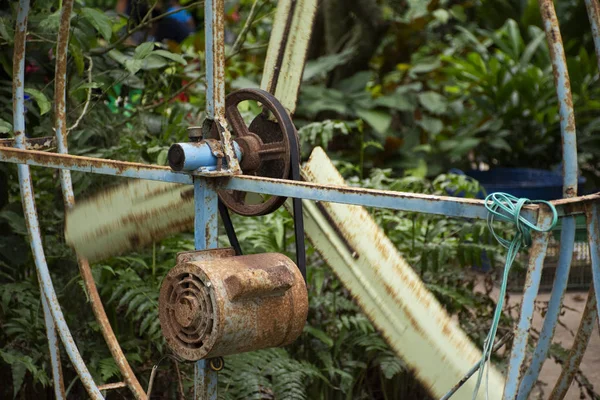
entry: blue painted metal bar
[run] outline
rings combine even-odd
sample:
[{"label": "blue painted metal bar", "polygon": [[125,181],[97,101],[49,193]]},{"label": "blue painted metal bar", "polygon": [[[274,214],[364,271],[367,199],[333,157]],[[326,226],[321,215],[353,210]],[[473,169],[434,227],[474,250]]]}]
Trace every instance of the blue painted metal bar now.
[{"label": "blue painted metal bar", "polygon": [[592,30],[592,34],[595,47],[595,50],[599,67],[600,67],[600,3],[596,0],[584,0],[587,8],[588,15]]},{"label": "blue painted metal bar", "polygon": [[[587,206],[586,215],[587,229],[588,237],[592,268],[593,281],[596,299],[600,298],[600,229],[599,210],[600,206],[598,203],[594,203]],[[597,308],[599,320],[600,323],[600,308]]]},{"label": "blue painted metal bar", "polygon": [[[15,147],[22,149],[26,148],[25,125],[24,86],[27,20],[30,7],[30,0],[21,0],[19,4],[15,32],[15,44],[13,62],[13,124],[15,135]],[[47,299],[42,295],[41,301],[50,356],[54,394],[56,398],[60,400],[65,399],[65,390],[60,355],[60,351],[56,328]],[[25,186],[30,186],[30,180],[29,167],[24,165],[18,165],[18,172],[21,189]],[[38,279],[40,287],[40,293],[43,293],[42,280],[38,271]],[[23,206],[26,210],[25,198],[23,198]]]},{"label": "blue painted metal bar", "polygon": [[[503,400],[512,400],[516,398],[520,382],[521,373],[526,354],[526,349],[534,311],[535,300],[538,292],[543,266],[548,244],[549,236],[550,232],[535,232],[533,241],[529,255],[529,262],[525,284],[524,293],[521,304],[521,311],[520,318],[515,333],[507,375],[506,385],[504,391]],[[552,214],[544,210],[540,211],[539,222],[539,226],[544,227],[549,226],[552,220]]]},{"label": "blue painted metal bar", "polygon": [[[103,399],[80,355],[71,335],[57,300],[48,269],[44,253],[34,197],[29,166],[20,164],[18,168],[18,172],[21,195],[30,241],[42,294],[42,302],[44,309],[51,316],[45,315],[46,327],[48,335],[52,364],[53,378],[55,386],[55,393],[59,399],[65,398],[58,349],[58,343],[55,330],[59,333],[66,351],[80,377],[81,381],[89,395],[93,399]],[[13,112],[16,147],[25,149],[24,79],[25,40],[30,0],[20,0],[17,18],[15,45],[13,88]]]},{"label": "blue painted metal bar", "polygon": [[[194,226],[195,246],[196,250],[201,250],[215,248],[218,246],[218,198],[217,193],[206,179],[196,177],[194,182],[195,221]],[[209,367],[208,360],[200,360],[195,363],[194,382],[194,400],[217,400],[217,387],[218,379],[217,372],[213,370]]]},{"label": "blue painted metal bar", "polygon": [[578,175],[575,116],[573,106],[569,77],[564,49],[558,21],[554,7],[553,0],[540,0],[539,3],[544,29],[545,30],[550,52],[555,84],[559,102],[560,125],[562,138],[563,160],[563,197],[573,197],[577,195],[577,181]]},{"label": "blue painted metal bar", "polygon": [[565,291],[567,287],[574,247],[576,225],[574,216],[570,216],[562,219],[562,229],[560,241],[560,251],[558,263],[551,296],[541,332],[529,367],[519,388],[518,399],[523,400],[527,399],[537,380],[540,372],[549,350],[560,313]]},{"label": "blue painted metal bar", "polygon": [[218,197],[216,191],[210,187],[209,182],[201,178],[195,178],[194,187],[195,209],[195,226],[194,230],[196,250],[201,250],[215,248],[217,247],[218,231]]},{"label": "blue painted metal bar", "polygon": [[597,302],[593,286],[588,292],[587,301],[573,345],[566,360],[564,360],[562,372],[554,387],[552,392],[548,399],[551,400],[562,400],[565,396],[572,383],[584,355],[593,331],[593,328],[597,320]]},{"label": "blue painted metal bar", "polygon": [[[224,178],[212,178],[216,187],[220,189],[237,190],[288,197],[296,197],[310,200],[359,205],[378,208],[387,208],[401,211],[427,213],[463,218],[487,219],[487,213],[483,200],[470,199],[379,190],[342,186],[317,184],[308,182],[284,180],[247,176],[236,176]],[[85,157],[0,147],[0,162],[20,163],[29,165],[71,170],[123,177],[184,184],[192,184],[195,173],[190,174],[173,172],[169,167]],[[584,212],[581,204],[600,200],[600,193],[576,198],[552,201],[558,212],[559,216],[581,214]],[[535,221],[538,207],[528,206],[522,209],[521,215],[531,221]]]}]

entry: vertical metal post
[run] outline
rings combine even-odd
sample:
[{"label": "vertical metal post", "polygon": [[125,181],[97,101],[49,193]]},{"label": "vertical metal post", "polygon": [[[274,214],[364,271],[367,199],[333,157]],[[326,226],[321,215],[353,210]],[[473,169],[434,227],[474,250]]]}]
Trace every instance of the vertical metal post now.
[{"label": "vertical metal post", "polygon": [[[521,309],[519,321],[515,332],[515,336],[511,353],[505,388],[503,396],[503,400],[512,400],[516,398],[521,376],[522,367],[525,361],[527,343],[529,338],[529,334],[535,309],[535,301],[539,288],[541,276],[549,239],[549,232],[537,232],[533,234],[533,243],[530,250],[530,255],[524,290],[525,290],[521,304]],[[544,209],[540,209],[540,214],[538,218],[538,225],[541,227],[548,227],[552,220],[552,214]]]},{"label": "vertical metal post", "polygon": [[520,385],[517,399],[522,400],[527,399],[537,380],[551,344],[560,312],[565,291],[567,287],[569,274],[574,247],[576,225],[574,216],[570,216],[562,218],[562,229],[560,241],[560,251],[558,263],[551,296],[541,332],[529,367]]},{"label": "vertical metal post", "polygon": [[[195,239],[195,246],[196,250],[203,250],[217,247],[218,229],[218,197],[216,192],[210,185],[210,180],[201,178],[194,178],[195,221],[194,231]],[[217,372],[210,368],[207,360],[201,360],[196,362],[194,372],[194,400],[217,400],[217,387],[218,379]]]},{"label": "vertical metal post", "polygon": [[[553,0],[540,0],[540,10],[552,61],[554,81],[559,102],[560,124],[562,140],[563,170],[563,198],[573,197],[577,195],[577,176],[578,172],[577,159],[575,114],[573,107],[570,83],[564,50],[557,17],[554,7]],[[560,243],[560,251],[557,272],[554,280],[553,289],[541,333],[533,355],[532,361],[519,387],[518,400],[527,399],[538,377],[547,355],[558,320],[562,303],[567,286],[574,246],[576,224],[573,215],[562,219],[562,229]]]},{"label": "vertical metal post", "polygon": [[[596,203],[586,205],[586,217],[588,240],[591,259],[591,264],[594,290],[596,299],[600,298],[600,230],[599,211],[600,205]],[[600,321],[600,307],[597,307],[598,316]]]},{"label": "vertical metal post", "polygon": [[224,0],[205,0],[205,29],[206,69],[206,83],[207,87],[206,98],[206,118],[210,121],[214,121],[223,129],[219,129],[220,133],[228,169],[234,174],[242,173],[231,142],[231,134],[228,129],[225,114],[225,54],[224,31]]},{"label": "vertical metal post", "polygon": [[600,66],[600,5],[598,0],[584,0],[587,8],[588,15],[592,30],[592,33],[598,65]]},{"label": "vertical metal post", "polygon": [[[32,251],[41,288],[42,302],[44,308],[46,325],[49,341],[56,395],[60,399],[64,398],[64,386],[62,382],[57,338],[55,329],[58,331],[66,351],[86,390],[92,399],[103,399],[80,355],[65,320],[57,300],[44,254],[39,223],[37,216],[29,166],[24,164],[18,164],[18,170],[19,182],[24,212]],[[27,20],[30,4],[29,0],[20,0],[15,33],[15,55],[13,61],[14,74],[13,81],[13,114],[16,148],[25,149],[24,92],[24,69]]]},{"label": "vertical metal post", "polygon": [[[15,31],[15,44],[13,62],[13,122],[15,137],[15,148],[25,149],[25,120],[24,97],[24,83],[26,40],[27,22],[30,5],[29,0],[20,0]],[[60,400],[65,399],[65,390],[60,355],[59,342],[55,324],[46,298],[43,293],[42,281],[38,272],[38,279],[40,287],[41,300],[50,356],[54,391],[56,398]],[[25,165],[17,165],[21,188],[31,186],[29,166]],[[27,211],[26,198],[22,196],[24,211]],[[31,216],[26,213],[28,228]]]},{"label": "vertical metal post", "polygon": [[561,374],[555,385],[551,394],[548,398],[550,400],[563,400],[572,383],[587,348],[591,335],[593,331],[593,327],[597,320],[597,304],[593,286],[589,290],[586,304],[575,339],[568,356],[564,361]]},{"label": "vertical metal post", "polygon": [[[220,133],[228,169],[233,173],[240,173],[239,163],[234,152],[225,116],[225,54],[224,31],[224,0],[205,0],[205,35],[207,91],[206,96],[206,114],[207,122],[213,121],[220,126]],[[195,177],[194,182],[195,222],[195,249],[200,250],[217,247],[218,227],[218,197],[209,180]],[[217,400],[217,372],[210,368],[207,360],[201,360],[195,363],[194,378],[194,399],[199,400]]]},{"label": "vertical metal post", "polygon": [[539,0],[540,10],[551,56],[554,79],[556,89],[559,103],[560,125],[561,129],[563,153],[563,198],[573,197],[577,195],[577,175],[578,171],[577,160],[576,133],[575,117],[570,86],[570,83],[563,43],[555,10],[553,0]]}]

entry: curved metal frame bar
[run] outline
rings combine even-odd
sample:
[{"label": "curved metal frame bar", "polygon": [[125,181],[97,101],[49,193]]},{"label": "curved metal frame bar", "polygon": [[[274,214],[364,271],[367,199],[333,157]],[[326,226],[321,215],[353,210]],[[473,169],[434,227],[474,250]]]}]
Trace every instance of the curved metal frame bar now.
[{"label": "curved metal frame bar", "polygon": [[[58,347],[54,330],[57,329],[65,349],[81,380],[90,397],[95,400],[103,397],[94,382],[78,350],[62,313],[54,290],[44,254],[32,185],[29,165],[18,164],[18,170],[19,182],[24,212],[39,280],[41,285],[44,309],[49,311],[52,321],[47,327],[52,363],[53,377],[57,398],[65,398]],[[15,31],[14,68],[17,79],[13,79],[13,112],[15,135],[15,147],[20,148],[25,148],[24,91],[24,77],[25,47],[27,27],[27,20],[30,4],[29,0],[19,0],[17,23]]]},{"label": "curved metal frame bar", "polygon": [[[120,346],[108,319],[95,283],[89,263],[85,258],[78,257],[78,262],[80,273],[90,300],[93,312],[98,323],[102,334],[127,386],[137,400],[145,400],[147,396],[132,370]],[[57,42],[55,82],[55,112],[56,116],[55,131],[58,153],[68,154],[66,110],[66,87],[67,55],[70,32],[70,23],[73,5],[73,0],[64,0],[61,12],[60,25]],[[66,209],[72,208],[75,204],[71,175],[69,170],[60,170],[59,173],[64,204]]]}]

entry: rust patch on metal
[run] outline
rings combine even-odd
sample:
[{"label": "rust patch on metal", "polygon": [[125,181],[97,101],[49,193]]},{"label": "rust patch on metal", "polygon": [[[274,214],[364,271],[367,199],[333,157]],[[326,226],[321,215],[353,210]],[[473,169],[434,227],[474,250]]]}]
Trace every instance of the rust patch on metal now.
[{"label": "rust patch on metal", "polygon": [[597,319],[597,301],[593,285],[589,290],[586,305],[582,315],[579,327],[572,346],[566,360],[563,360],[563,368],[561,374],[554,387],[548,399],[553,400],[560,400],[564,398],[576,375],[588,345],[593,330],[593,326]]},{"label": "rust patch on metal", "polygon": [[[243,174],[279,179],[289,179],[291,174],[291,153],[300,151],[293,148],[289,137],[297,134],[290,116],[276,99],[262,91],[251,89],[242,89],[228,95],[226,101],[226,117],[244,154],[242,161]],[[260,204],[246,204],[244,192],[221,190],[219,196],[224,204],[235,213],[246,216],[252,216],[265,215],[274,211],[284,204],[286,197],[272,196]],[[262,105],[264,112],[257,116],[248,127],[246,125],[237,107],[241,103],[248,100],[254,100]],[[270,120],[269,115],[273,116],[275,121]]]},{"label": "rust patch on metal", "polygon": [[[290,259],[283,255],[273,253],[247,256],[225,257],[224,251],[231,253],[230,249],[217,249],[197,253],[204,259],[200,261],[179,263],[166,277],[161,288],[159,300],[159,314],[161,325],[166,341],[174,352],[183,358],[190,361],[221,356],[288,344],[295,340],[303,330],[308,310],[308,300],[306,286],[298,269]],[[213,251],[215,258],[209,257]]]},{"label": "rust patch on metal", "polygon": [[120,371],[124,380],[136,399],[141,400],[146,400],[146,395],[129,364],[121,348],[108,319],[93,277],[91,269],[87,260],[83,258],[78,258],[79,269],[91,303],[92,309],[108,348]]},{"label": "rust patch on metal", "polygon": [[[237,271],[226,278],[224,282],[228,295],[231,301],[235,301],[274,296],[282,296],[294,284],[294,277],[292,273],[285,265],[265,266],[257,267],[254,265],[249,265],[248,269],[244,271]],[[265,262],[268,263],[270,260],[266,258]]]},{"label": "rust patch on metal", "polygon": [[195,250],[183,252],[178,253],[176,261],[178,265],[192,262],[209,260],[219,258],[224,258],[231,257],[235,256],[235,250],[231,247],[227,248],[223,248],[204,250]]},{"label": "rust patch on metal", "polygon": [[275,95],[275,90],[277,85],[282,67],[286,50],[288,47],[293,48],[293,46],[289,45],[288,42],[292,25],[294,15],[297,3],[297,0],[291,0],[290,9],[288,13],[287,19],[282,38],[280,43],[281,43],[277,57],[276,63],[274,67],[273,77],[269,83],[267,91]]},{"label": "rust patch on metal", "polygon": [[[37,151],[51,150],[56,147],[56,140],[53,136],[51,137],[29,138],[28,137],[25,141],[26,148],[29,150],[39,150]],[[0,139],[0,147],[14,147],[16,143],[15,139],[11,138],[7,139]]]}]

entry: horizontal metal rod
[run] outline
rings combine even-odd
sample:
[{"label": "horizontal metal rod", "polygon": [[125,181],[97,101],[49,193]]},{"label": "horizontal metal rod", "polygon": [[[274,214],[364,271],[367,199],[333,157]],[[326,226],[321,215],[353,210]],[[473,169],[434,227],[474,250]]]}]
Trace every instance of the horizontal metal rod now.
[{"label": "horizontal metal rod", "polygon": [[[403,211],[444,215],[455,217],[485,219],[487,215],[483,200],[390,191],[321,184],[250,176],[237,176],[225,178],[205,178],[217,188],[281,196],[301,198],[310,200],[359,205],[369,207],[393,209]],[[9,148],[0,148],[0,162],[23,164],[92,173],[183,184],[193,184],[193,175],[200,176],[196,173],[191,174],[174,172],[168,167],[103,159]],[[552,201],[561,216],[584,213],[583,204],[600,200],[600,194],[590,195]],[[521,215],[535,222],[538,206],[526,206]]]}]

